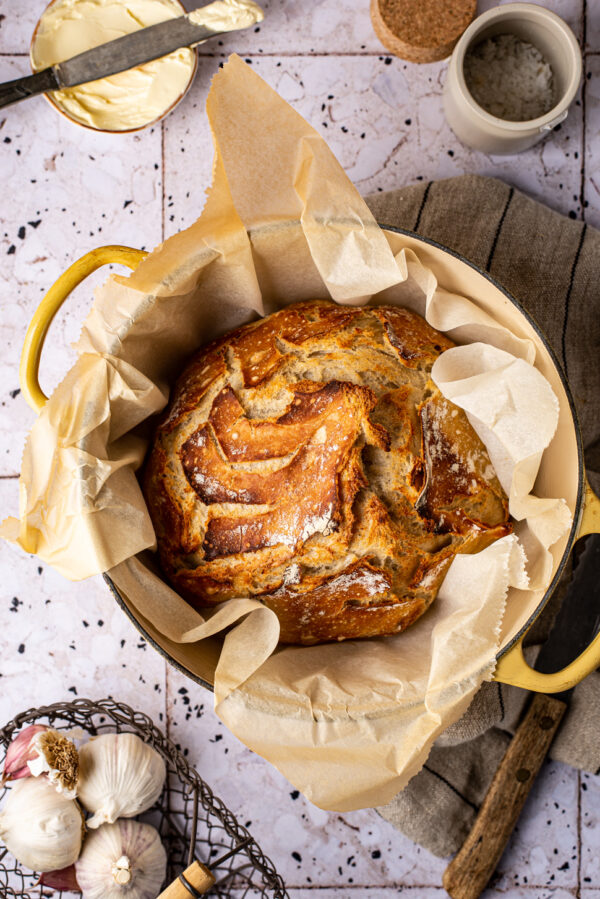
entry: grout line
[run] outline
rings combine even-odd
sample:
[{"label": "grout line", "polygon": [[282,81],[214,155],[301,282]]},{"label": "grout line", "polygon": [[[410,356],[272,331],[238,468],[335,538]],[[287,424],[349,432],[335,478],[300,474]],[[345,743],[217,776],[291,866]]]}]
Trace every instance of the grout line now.
[{"label": "grout line", "polygon": [[[383,49],[380,51],[327,51],[275,51],[277,50],[263,52],[242,50],[232,47],[212,52],[198,52],[199,57],[226,57],[234,52],[243,57],[321,57],[325,56],[338,57],[354,56],[359,57],[379,57],[384,58],[394,56]],[[29,53],[21,51],[0,51],[0,58],[7,57],[29,58]]]},{"label": "grout line", "polygon": [[292,884],[286,881],[286,889],[291,890],[315,891],[316,892],[323,890],[335,890],[341,895],[343,891],[349,893],[355,890],[372,890],[374,896],[377,895],[378,899],[381,895],[381,891],[387,891],[396,896],[401,892],[413,890],[434,889],[444,896],[448,895],[443,887],[438,884],[426,884],[408,885],[401,883],[377,885],[370,884],[346,884],[340,885],[339,882],[332,884]]},{"label": "grout line", "polygon": [[[225,58],[234,52],[243,58],[316,58],[375,58],[379,59],[394,58],[394,54],[387,52],[383,47],[381,51],[355,51],[351,50],[343,51],[268,51],[262,52],[241,50],[229,47],[218,52],[198,52],[198,58]],[[18,51],[0,51],[0,58],[29,58],[29,53]],[[581,49],[584,59],[590,56],[600,56],[600,49],[596,50]],[[416,65],[399,57],[395,57],[399,62]]]},{"label": "grout line", "polygon": [[581,881],[582,857],[582,804],[581,800],[582,786],[582,778],[581,771],[577,770],[577,782],[578,786],[577,797],[577,883],[576,898],[580,899],[582,886]]},{"label": "grout line", "polygon": [[[165,224],[166,202],[165,190],[166,186],[165,145],[165,122],[163,118],[160,123],[161,129],[161,139],[160,143],[161,163],[161,242],[165,241]],[[170,691],[169,676],[170,665],[166,659],[163,659],[164,671],[164,729],[167,739],[170,739],[171,734],[170,717],[169,711],[170,703],[169,689]]]},{"label": "grout line", "polygon": [[4,480],[17,479],[20,477],[20,474],[16,473],[18,474],[0,474],[0,480]]},{"label": "grout line", "polygon": [[[582,116],[582,126],[581,143],[580,190],[581,220],[585,222],[586,218],[585,193],[586,187],[586,133],[587,121],[586,112],[587,90],[587,65],[586,67],[587,58],[585,52],[583,58],[583,80],[581,92]],[[582,45],[585,49],[587,38],[587,0],[583,0],[583,18]]]},{"label": "grout line", "polygon": [[167,739],[171,739],[170,705],[169,694],[170,688],[169,675],[171,666],[167,660],[163,658],[163,663],[165,667],[164,678],[165,689],[164,694],[165,699],[164,706],[164,729]]},{"label": "grout line", "polygon": [[[289,58],[300,57],[311,58],[334,57],[345,58],[350,57],[383,59],[388,58],[396,59],[400,62],[414,67],[418,65],[386,51],[355,51],[351,50],[343,51],[267,51],[263,52],[239,50],[233,48],[216,52],[198,52],[199,58],[209,58],[213,57],[225,58],[235,51],[241,58]],[[600,55],[600,50],[591,50],[581,48],[583,58]],[[448,62],[449,58],[441,61]]]},{"label": "grout line", "polygon": [[[220,51],[210,52],[199,52],[199,56],[212,57],[226,57],[235,51],[241,58],[264,58],[268,57],[283,58],[306,57],[337,57],[384,58],[388,57],[393,58],[394,54],[389,53],[383,49],[380,51],[325,51],[267,51],[261,52],[255,51],[235,50],[235,48],[228,48]],[[408,62],[407,60],[403,60],[399,57],[395,57],[402,62]]]},{"label": "grout line", "polygon": [[161,126],[161,242],[164,242],[165,238],[165,214],[166,210],[165,197],[165,185],[166,181],[165,160],[165,122],[163,117],[160,124]]},{"label": "grout line", "polygon": [[[286,882],[286,889],[291,890],[301,890],[306,891],[335,890],[341,895],[342,890],[349,895],[355,890],[372,890],[374,896],[380,897],[383,891],[389,891],[392,895],[417,890],[436,890],[442,895],[448,897],[445,889],[438,884],[406,884],[398,882],[392,885],[388,884],[377,885],[369,884],[340,884],[339,882],[331,884],[295,884]],[[550,897],[555,892],[566,892],[574,895],[571,887],[551,886],[544,884],[529,884],[519,884],[518,889],[523,891],[530,890],[545,890]],[[505,895],[504,890],[496,889],[498,895]],[[578,890],[576,894],[577,899],[581,896]],[[534,898],[538,899],[539,894]]]}]

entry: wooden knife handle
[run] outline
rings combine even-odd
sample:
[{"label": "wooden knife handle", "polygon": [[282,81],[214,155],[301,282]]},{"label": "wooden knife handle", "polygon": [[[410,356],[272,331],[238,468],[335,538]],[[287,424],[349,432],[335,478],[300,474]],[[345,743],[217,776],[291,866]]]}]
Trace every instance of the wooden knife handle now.
[{"label": "wooden knife handle", "polygon": [[543,694],[535,694],[525,717],[515,734],[497,770],[469,835],[443,875],[443,886],[453,899],[477,899],[483,891],[494,871],[517,821],[527,797],[567,707],[564,702]]},{"label": "wooden knife handle", "polygon": [[206,866],[196,861],[191,865],[179,877],[159,895],[158,899],[192,899],[205,893],[215,884],[215,878],[212,873]]}]

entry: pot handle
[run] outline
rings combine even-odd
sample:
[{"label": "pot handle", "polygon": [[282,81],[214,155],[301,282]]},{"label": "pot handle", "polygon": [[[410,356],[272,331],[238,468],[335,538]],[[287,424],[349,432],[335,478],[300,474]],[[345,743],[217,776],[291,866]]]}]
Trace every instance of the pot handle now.
[{"label": "pot handle", "polygon": [[141,250],[117,245],[109,245],[92,250],[74,263],[64,272],[47,292],[34,314],[27,331],[20,360],[19,377],[21,390],[25,400],[35,413],[39,413],[48,400],[39,385],[39,367],[43,346],[50,324],[63,303],[78,284],[94,271],[104,265],[112,263],[124,265],[134,271],[147,253]]},{"label": "pot handle", "polygon": [[[600,666],[600,631],[586,649],[572,662],[560,671],[549,674],[536,671],[527,664],[523,654],[523,635],[498,661],[493,679],[498,682],[545,694],[561,692],[575,686],[589,674]],[[586,479],[583,510],[577,535],[578,538],[593,533],[600,533],[600,500],[595,494]]]}]

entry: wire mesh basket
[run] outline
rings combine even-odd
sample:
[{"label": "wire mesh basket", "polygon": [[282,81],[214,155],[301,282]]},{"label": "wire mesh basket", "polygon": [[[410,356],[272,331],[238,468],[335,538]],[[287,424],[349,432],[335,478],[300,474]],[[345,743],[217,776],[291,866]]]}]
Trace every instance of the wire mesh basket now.
[{"label": "wire mesh basket", "polygon": [[[132,732],[154,748],[164,759],[167,770],[165,786],[156,806],[137,818],[151,824],[159,831],[168,859],[166,884],[171,883],[196,857],[207,865],[250,838],[249,843],[214,871],[216,882],[210,891],[210,896],[225,899],[245,899],[251,897],[265,897],[269,899],[289,899],[283,880],[248,832],[189,764],[173,743],[156,727],[148,716],[110,698],[94,702],[84,698],[28,710],[17,716],[0,730],[0,752],[3,757],[10,743],[23,728],[31,724],[47,724],[58,730],[69,731],[80,728],[91,736],[109,732]],[[38,874],[22,870],[19,864],[5,848],[0,847],[0,896],[27,899],[68,897],[74,894],[40,887]],[[0,805],[5,796],[8,786],[0,790]]]}]

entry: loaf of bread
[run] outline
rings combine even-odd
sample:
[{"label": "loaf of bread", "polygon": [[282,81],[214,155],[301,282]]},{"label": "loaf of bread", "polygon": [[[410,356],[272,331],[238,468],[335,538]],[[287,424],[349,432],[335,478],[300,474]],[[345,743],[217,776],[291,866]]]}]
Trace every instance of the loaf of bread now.
[{"label": "loaf of bread", "polygon": [[144,491],[156,532],[162,568],[177,591],[199,609],[236,597],[254,596],[278,614],[281,642],[305,644],[398,633],[416,620],[432,603],[454,554],[476,552],[510,532],[507,502],[484,447],[461,410],[443,397],[429,376],[437,355],[454,344],[414,313],[397,307],[345,307],[326,301],[297,303],[239,329],[202,348],[190,361],[174,388],[169,406],[157,430],[144,473]]}]

